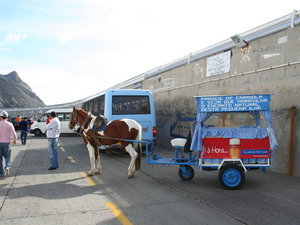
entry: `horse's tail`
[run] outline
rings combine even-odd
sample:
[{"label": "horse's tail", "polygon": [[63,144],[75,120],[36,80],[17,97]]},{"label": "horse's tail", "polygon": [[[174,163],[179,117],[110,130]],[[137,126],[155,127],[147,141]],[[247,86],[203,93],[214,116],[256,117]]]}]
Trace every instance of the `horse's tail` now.
[{"label": "horse's tail", "polygon": [[138,129],[138,133],[136,139],[136,141],[140,141],[139,142],[135,144],[135,148],[138,154],[138,155],[135,162],[135,170],[139,170],[141,167],[141,163],[142,147],[142,143],[140,142],[142,139],[142,128],[140,124],[138,123],[137,122]]}]

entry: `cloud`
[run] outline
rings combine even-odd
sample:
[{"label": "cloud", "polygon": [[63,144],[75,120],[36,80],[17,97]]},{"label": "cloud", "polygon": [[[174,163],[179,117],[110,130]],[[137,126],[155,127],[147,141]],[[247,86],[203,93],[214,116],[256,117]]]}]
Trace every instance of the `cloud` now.
[{"label": "cloud", "polygon": [[26,39],[27,38],[27,34],[21,33],[14,33],[10,32],[4,37],[3,41],[0,41],[0,51],[5,51],[10,50],[13,45],[17,44],[21,41]]},{"label": "cloud", "polygon": [[2,45],[4,44],[0,42],[0,51],[4,51],[8,49],[4,47],[6,46]]},{"label": "cloud", "polygon": [[79,95],[76,91],[72,92],[71,93],[69,89],[66,93],[66,89],[71,83],[75,90],[80,86],[80,81],[76,80],[72,75],[62,68],[52,65],[30,64],[32,65],[23,65],[25,66],[18,69],[18,73],[22,80],[26,82],[39,97],[47,104],[54,104],[58,102],[67,102],[74,101],[80,99]]},{"label": "cloud", "polygon": [[[11,49],[18,44],[19,48],[4,56],[0,57],[0,71],[4,67],[17,71],[21,77],[38,95],[47,104],[63,103],[80,99],[96,93],[152,69],[224,40],[235,34],[240,33],[285,14],[282,10],[284,7],[273,7],[271,11],[266,12],[269,3],[260,2],[260,8],[255,3],[246,8],[236,0],[230,3],[220,1],[217,8],[214,1],[202,2],[198,0],[191,0],[186,2],[175,0],[154,0],[150,1],[130,0],[99,1],[91,0],[61,0],[45,1],[29,0],[24,3],[18,4],[8,3],[13,13],[8,13],[4,20],[0,21],[0,52]],[[229,6],[235,4],[241,10]],[[52,86],[54,82],[56,86],[55,91]]]},{"label": "cloud", "polygon": [[10,33],[6,35],[4,39],[4,42],[10,44],[15,44],[22,40],[26,39],[27,37],[27,35],[23,33]]}]

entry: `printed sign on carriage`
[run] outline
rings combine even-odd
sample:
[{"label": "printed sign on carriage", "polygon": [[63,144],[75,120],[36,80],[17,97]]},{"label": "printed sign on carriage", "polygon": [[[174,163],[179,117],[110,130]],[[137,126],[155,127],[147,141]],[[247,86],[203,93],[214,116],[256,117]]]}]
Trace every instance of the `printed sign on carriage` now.
[{"label": "printed sign on carriage", "polygon": [[200,109],[198,109],[202,112],[229,112],[250,111],[254,111],[269,110],[270,95],[268,94],[264,94],[262,95],[238,95],[222,96],[218,96],[200,97],[198,98]]}]

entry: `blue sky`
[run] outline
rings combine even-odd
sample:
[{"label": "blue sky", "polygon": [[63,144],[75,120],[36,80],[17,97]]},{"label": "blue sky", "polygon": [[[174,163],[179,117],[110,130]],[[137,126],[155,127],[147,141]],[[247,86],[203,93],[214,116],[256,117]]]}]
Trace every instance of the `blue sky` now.
[{"label": "blue sky", "polygon": [[0,74],[7,74],[12,71],[16,71],[20,76],[46,104],[56,104],[70,102],[87,97],[147,71],[227,39],[234,34],[241,33],[291,13],[295,9],[300,9],[298,1],[290,0],[279,3],[272,1],[260,1],[242,2],[237,0],[227,1],[209,1],[189,0],[185,1],[171,0],[60,0],[0,0]]}]

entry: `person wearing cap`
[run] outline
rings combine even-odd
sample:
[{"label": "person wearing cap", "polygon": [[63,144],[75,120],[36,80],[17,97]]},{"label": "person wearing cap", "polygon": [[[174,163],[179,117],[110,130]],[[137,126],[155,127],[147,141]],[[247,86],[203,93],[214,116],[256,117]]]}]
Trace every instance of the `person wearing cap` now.
[{"label": "person wearing cap", "polygon": [[54,170],[58,168],[58,162],[57,151],[58,139],[60,135],[60,122],[58,118],[57,119],[56,114],[53,110],[50,114],[50,124],[49,122],[46,126],[46,135],[48,139],[48,148],[50,157],[50,161],[51,165],[48,169],[49,170]]},{"label": "person wearing cap", "polygon": [[[2,111],[0,114],[1,119],[0,122],[0,177],[3,177],[5,172],[6,172],[7,175],[10,167],[10,155],[11,153],[10,144],[16,144],[17,136],[15,129],[12,123],[7,121],[8,115],[7,111]],[[4,158],[6,163],[6,167],[4,171],[3,166],[3,156]]]}]

